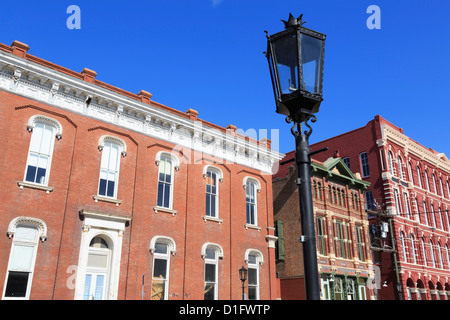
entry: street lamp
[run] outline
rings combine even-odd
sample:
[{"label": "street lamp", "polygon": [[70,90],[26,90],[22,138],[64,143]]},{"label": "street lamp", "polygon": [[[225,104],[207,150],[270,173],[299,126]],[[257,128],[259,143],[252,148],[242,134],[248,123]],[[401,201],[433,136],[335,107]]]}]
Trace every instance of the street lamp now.
[{"label": "street lamp", "polygon": [[247,278],[247,275],[248,271],[243,265],[242,267],[239,271],[240,280],[242,281],[242,300],[245,300],[245,289],[244,285]]},{"label": "street lamp", "polygon": [[[302,234],[299,239],[303,246],[306,298],[310,300],[319,300],[320,296],[319,273],[318,275],[313,205],[311,187],[311,155],[328,149],[325,148],[311,153],[309,147],[309,137],[313,131],[307,121],[316,122],[316,114],[322,101],[322,83],[325,35],[307,28],[303,27],[302,15],[296,19],[290,13],[288,21],[281,20],[285,23],[285,30],[269,36],[267,30],[267,52],[265,53],[269,63],[269,67],[276,104],[276,112],[286,116],[286,121],[293,124],[291,131],[295,138],[296,148],[295,158],[298,175],[297,183],[299,187],[299,200]],[[302,132],[302,122],[308,127],[309,131]]]}]

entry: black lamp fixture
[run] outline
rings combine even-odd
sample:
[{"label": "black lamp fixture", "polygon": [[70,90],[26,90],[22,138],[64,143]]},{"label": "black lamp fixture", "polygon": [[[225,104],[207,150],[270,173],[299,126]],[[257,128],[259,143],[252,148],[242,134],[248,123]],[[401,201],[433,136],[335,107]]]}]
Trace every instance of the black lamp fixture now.
[{"label": "black lamp fixture", "polygon": [[241,269],[239,269],[239,275],[240,279],[242,282],[242,300],[245,300],[245,287],[244,285],[247,278],[248,271],[243,265]]},{"label": "black lamp fixture", "polygon": [[[316,153],[327,150],[327,147],[310,153],[309,144],[309,137],[313,131],[307,121],[316,122],[316,114],[322,101],[322,92],[325,34],[303,27],[305,23],[302,19],[302,15],[295,19],[290,13],[288,21],[283,21],[286,29],[269,36],[266,30],[267,44],[266,56],[268,60],[270,73],[276,105],[276,112],[286,116],[287,123],[294,122],[291,131],[295,138],[296,147],[295,160],[297,167],[298,178],[296,182],[299,187],[299,202],[302,233],[299,239],[303,246],[306,300],[319,300],[320,296],[319,273],[318,275],[316,244],[314,221],[313,203],[311,189],[311,156]],[[302,122],[308,127],[309,131],[302,132]]]},{"label": "black lamp fixture", "polygon": [[285,30],[269,36],[267,30],[267,48],[266,57],[268,58],[271,77],[276,103],[276,112],[287,116],[296,122],[302,122],[311,115],[319,111],[319,107],[322,101],[322,89],[325,35],[310,29],[304,27],[305,21],[302,20],[303,13],[296,19],[290,13],[288,21],[283,21],[285,26]]}]

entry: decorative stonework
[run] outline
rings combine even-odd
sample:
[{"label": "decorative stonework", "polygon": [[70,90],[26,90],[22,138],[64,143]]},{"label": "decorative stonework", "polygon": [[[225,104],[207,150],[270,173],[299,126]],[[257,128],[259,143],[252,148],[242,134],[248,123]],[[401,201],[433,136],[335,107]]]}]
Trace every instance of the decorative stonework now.
[{"label": "decorative stonework", "polygon": [[41,241],[45,241],[47,238],[47,227],[44,221],[41,220],[36,218],[23,216],[19,216],[19,217],[14,218],[10,223],[8,227],[7,234],[9,238],[13,237],[16,231],[17,226],[20,225],[28,225],[37,228],[39,231],[39,236],[41,240]]},{"label": "decorative stonework", "polygon": [[215,127],[204,124],[193,116],[192,110],[188,112],[190,119],[156,106],[139,100],[131,99],[127,96],[61,72],[43,65],[0,51],[0,89],[16,94],[65,110],[118,126],[174,144],[177,149],[187,148],[222,159],[227,163],[235,163],[259,170],[267,174],[272,174],[272,165],[284,156],[278,152],[267,148],[267,143],[248,141],[231,130],[221,130]]}]

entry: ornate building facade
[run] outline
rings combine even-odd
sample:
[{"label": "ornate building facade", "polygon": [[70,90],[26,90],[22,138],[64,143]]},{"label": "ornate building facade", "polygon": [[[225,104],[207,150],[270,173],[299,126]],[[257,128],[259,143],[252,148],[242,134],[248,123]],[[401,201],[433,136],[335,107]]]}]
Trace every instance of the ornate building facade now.
[{"label": "ornate building facade", "polygon": [[[378,115],[365,126],[332,138],[320,142],[311,146],[316,149],[327,146],[331,152],[338,152],[353,171],[360,172],[363,179],[371,184],[365,195],[371,223],[372,248],[374,253],[374,263],[381,269],[381,278],[378,293],[380,299],[442,300],[450,298],[450,162],[446,155],[424,146],[410,138],[398,127]],[[316,155],[320,160],[326,157],[327,153]]]},{"label": "ornate building facade", "polygon": [[[313,198],[316,232],[318,264],[321,286],[321,300],[364,300],[375,299],[375,292],[373,288],[374,273],[370,248],[369,232],[363,193],[370,183],[361,180],[358,174],[354,175],[340,158],[330,158],[324,162],[312,161],[312,178]],[[294,152],[289,152],[280,163],[280,169],[274,176],[273,186],[274,202],[274,219],[277,231],[278,240],[277,245],[277,271],[280,281],[282,299],[305,299],[302,247],[298,240],[301,230],[298,196],[298,188],[296,182],[297,175],[294,161]]]},{"label": "ornate building facade", "polygon": [[270,148],[270,140],[263,139],[259,141],[240,135],[232,125],[224,128],[198,118],[198,112],[192,109],[182,112],[153,101],[149,92],[131,93],[98,80],[94,71],[86,69],[78,73],[29,54],[27,45],[14,40],[11,46],[0,44],[0,135],[2,150],[0,178],[1,182],[0,227],[4,236],[0,238],[0,286],[3,299],[241,299],[242,295],[238,269],[245,265],[249,274],[247,297],[251,299],[279,299],[279,285],[275,271],[275,239],[273,221],[271,168],[283,156]]}]

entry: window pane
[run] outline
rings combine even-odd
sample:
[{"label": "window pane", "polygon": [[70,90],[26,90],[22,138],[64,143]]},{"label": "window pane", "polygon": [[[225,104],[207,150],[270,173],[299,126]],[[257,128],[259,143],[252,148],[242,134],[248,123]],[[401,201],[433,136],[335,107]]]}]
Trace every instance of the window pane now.
[{"label": "window pane", "polygon": [[31,137],[30,146],[30,152],[40,152],[40,148],[43,132],[43,125],[41,124],[35,124],[37,125],[33,128],[33,132]]},{"label": "window pane", "polygon": [[90,288],[92,275],[90,274],[86,274],[85,282],[84,291],[83,299],[86,300],[90,300]]},{"label": "window pane", "polygon": [[257,288],[255,287],[249,287],[248,290],[248,300],[256,300],[257,298]]},{"label": "window pane", "polygon": [[167,260],[154,258],[154,266],[153,277],[155,278],[166,279]]},{"label": "window pane", "polygon": [[106,169],[109,167],[110,151],[111,146],[110,143],[105,143],[102,151],[101,166],[102,169]]},{"label": "window pane", "polygon": [[156,243],[155,246],[155,253],[167,254],[167,245],[163,243]]},{"label": "window pane", "polygon": [[9,264],[9,270],[20,271],[31,271],[32,262],[34,250],[34,246],[29,246],[19,245],[15,244],[13,247],[13,251],[10,263]]},{"label": "window pane", "polygon": [[103,296],[104,277],[104,276],[105,275],[97,275],[95,291],[94,300],[102,300]]},{"label": "window pane", "polygon": [[111,149],[109,162],[108,169],[114,171],[118,170],[117,169],[117,165],[119,152],[119,146],[115,144],[111,144]]},{"label": "window pane", "polygon": [[214,282],[216,281],[216,277],[215,264],[211,264],[207,263],[206,265],[205,263],[205,282]]},{"label": "window pane", "polygon": [[164,188],[164,184],[160,182],[158,184],[158,191],[157,206],[162,207],[163,205],[163,198]]},{"label": "window pane", "polygon": [[53,133],[52,127],[46,126],[43,132],[43,135],[41,143],[40,153],[47,154],[45,155],[50,155],[51,151],[51,149],[50,151]]},{"label": "window pane", "polygon": [[211,196],[210,194],[206,194],[206,215],[209,216],[211,215],[210,207],[211,205]]},{"label": "window pane", "polygon": [[210,214],[212,217],[216,217],[216,198],[215,196],[211,196],[211,209]]},{"label": "window pane", "polygon": [[19,240],[17,239],[26,240],[36,240],[37,233],[37,229],[32,227],[21,226],[16,228],[16,231],[14,235],[14,240]]},{"label": "window pane", "polygon": [[208,248],[210,247],[206,248],[205,252],[206,256],[205,257],[206,259],[210,259],[215,260],[216,256],[216,250],[213,248]]},{"label": "window pane", "polygon": [[35,182],[40,184],[44,184],[45,182],[46,169],[44,168],[39,167],[37,170],[36,178]]},{"label": "window pane", "polygon": [[106,195],[106,189],[107,181],[104,179],[100,179],[99,190],[98,194],[103,196]]},{"label": "window pane", "polygon": [[170,186],[169,184],[165,184],[164,189],[165,187],[164,194],[164,207],[169,208],[170,191]]},{"label": "window pane", "polygon": [[257,285],[257,269],[251,268],[249,268],[248,271],[248,284],[251,285]]},{"label": "window pane", "polygon": [[215,298],[215,284],[210,283],[206,283],[208,284],[205,284],[204,295],[204,300],[214,300]]},{"label": "window pane", "polygon": [[88,260],[87,265],[88,267],[97,268],[106,269],[107,265],[108,258],[107,255],[98,254],[90,253],[88,256]]},{"label": "window pane", "polygon": [[36,172],[37,167],[35,166],[28,165],[26,175],[25,180],[29,182],[35,182],[35,178]]},{"label": "window pane", "polygon": [[5,293],[5,297],[25,297],[27,288],[29,272],[16,272],[10,271],[8,274],[8,278]]},{"label": "window pane", "polygon": [[108,181],[107,186],[107,196],[110,197],[114,197],[114,192],[115,182],[113,181]]}]

